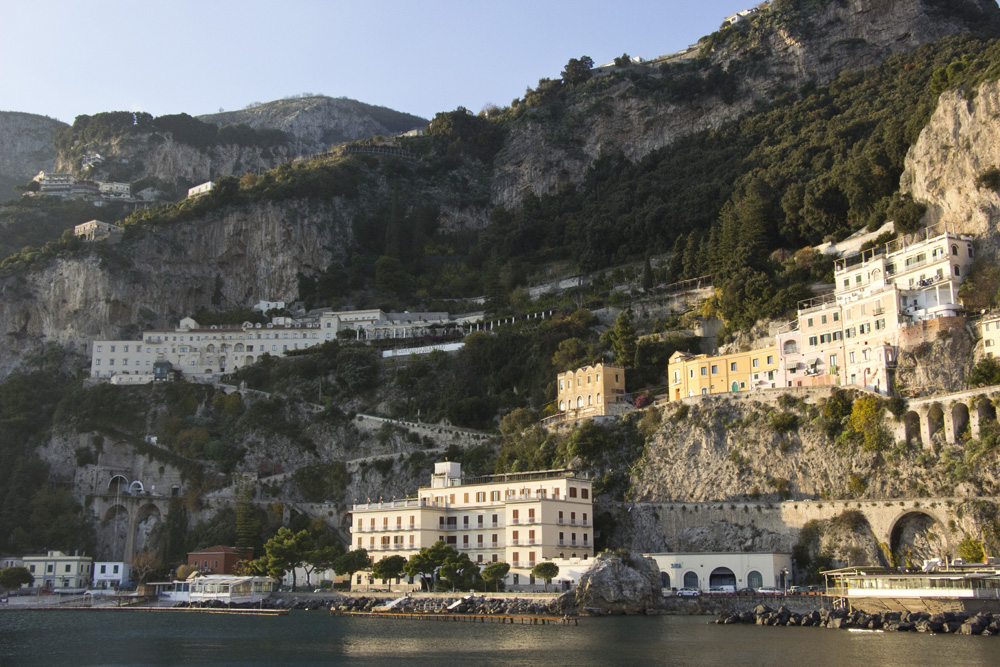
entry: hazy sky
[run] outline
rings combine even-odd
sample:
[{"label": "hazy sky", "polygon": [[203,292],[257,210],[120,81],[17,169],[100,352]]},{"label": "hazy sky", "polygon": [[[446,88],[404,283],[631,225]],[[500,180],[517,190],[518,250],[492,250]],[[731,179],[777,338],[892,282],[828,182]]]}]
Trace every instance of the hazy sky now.
[{"label": "hazy sky", "polygon": [[569,58],[588,54],[598,65],[624,53],[650,58],[676,51],[717,29],[725,16],[757,4],[756,0],[644,0],[622,3],[585,0],[422,0],[368,0],[349,2],[338,0],[131,0],[51,0],[45,3],[11,2],[3,9],[0,27],[0,110],[32,112],[72,122],[76,115],[116,110],[142,110],[157,115],[184,112],[194,115],[235,109],[305,92],[347,97],[427,117],[462,105],[476,112],[487,103],[506,105],[543,77],[556,78]]}]

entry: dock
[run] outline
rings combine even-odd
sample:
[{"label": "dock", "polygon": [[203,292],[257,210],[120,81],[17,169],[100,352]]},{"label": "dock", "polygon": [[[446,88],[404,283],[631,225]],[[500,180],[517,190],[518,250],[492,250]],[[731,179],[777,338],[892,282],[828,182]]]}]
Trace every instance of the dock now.
[{"label": "dock", "polygon": [[285,609],[257,609],[235,608],[205,608],[183,607],[115,606],[101,606],[97,607],[77,606],[48,607],[44,606],[18,606],[5,609],[12,611],[41,611],[46,612],[50,611],[75,612],[85,611],[106,612],[140,612],[163,613],[191,613],[266,616],[279,616],[288,615],[289,611]]},{"label": "dock", "polygon": [[537,625],[578,625],[579,616],[566,617],[522,615],[459,614],[418,613],[406,612],[386,612],[338,611],[331,609],[330,616],[358,616],[372,618],[388,618],[402,620],[431,620],[457,622]]}]

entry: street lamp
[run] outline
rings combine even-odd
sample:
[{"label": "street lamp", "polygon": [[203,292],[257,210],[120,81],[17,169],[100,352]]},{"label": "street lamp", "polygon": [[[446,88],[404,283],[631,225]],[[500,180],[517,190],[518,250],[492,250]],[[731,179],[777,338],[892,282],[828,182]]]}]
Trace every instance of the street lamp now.
[{"label": "street lamp", "polygon": [[782,577],[784,592],[785,595],[787,595],[788,589],[788,580],[789,572],[788,568],[784,568],[780,571],[782,572]]}]

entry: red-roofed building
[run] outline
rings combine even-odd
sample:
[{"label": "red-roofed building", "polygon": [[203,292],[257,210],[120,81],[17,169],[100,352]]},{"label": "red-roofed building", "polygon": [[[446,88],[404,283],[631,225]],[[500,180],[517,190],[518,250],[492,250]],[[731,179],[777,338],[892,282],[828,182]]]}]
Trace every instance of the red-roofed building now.
[{"label": "red-roofed building", "polygon": [[221,545],[217,545],[188,553],[188,564],[198,568],[202,574],[235,574],[234,570],[236,563],[242,560],[248,560],[252,558],[252,552],[248,550],[242,550],[232,547]]}]

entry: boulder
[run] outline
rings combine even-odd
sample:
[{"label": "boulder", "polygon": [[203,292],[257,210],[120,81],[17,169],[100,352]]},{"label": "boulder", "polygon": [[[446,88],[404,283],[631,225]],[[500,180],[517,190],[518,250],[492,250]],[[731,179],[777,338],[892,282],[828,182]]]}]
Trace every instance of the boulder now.
[{"label": "boulder", "polygon": [[[610,613],[639,614],[649,609],[658,609],[662,598],[659,568],[654,561],[639,554],[626,552],[604,553],[595,558],[592,566],[580,579],[579,584],[575,590],[561,596],[560,601],[572,601],[574,609],[600,609]],[[564,613],[568,610],[565,605],[560,605]]]}]

